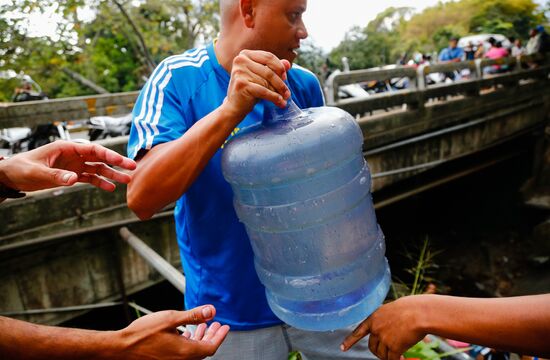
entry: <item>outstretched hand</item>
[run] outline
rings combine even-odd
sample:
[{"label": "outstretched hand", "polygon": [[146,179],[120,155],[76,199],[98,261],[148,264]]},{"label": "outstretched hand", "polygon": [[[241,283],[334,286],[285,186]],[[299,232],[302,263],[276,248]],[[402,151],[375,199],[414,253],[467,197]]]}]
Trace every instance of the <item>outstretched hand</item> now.
[{"label": "outstretched hand", "polygon": [[346,337],[341,346],[341,351],[346,351],[361,339],[370,334],[369,341],[369,348],[379,359],[386,360],[399,360],[402,354],[412,346],[420,341],[427,335],[421,328],[421,324],[418,315],[421,308],[421,299],[417,296],[407,296],[382,306],[373,313],[356,328],[351,334]]},{"label": "outstretched hand", "polygon": [[[186,311],[163,311],[151,314],[136,320],[126,328],[120,331],[119,334],[129,346],[122,349],[121,358],[132,360],[159,359],[202,359],[215,353],[225,338],[229,330],[227,325],[221,326],[218,322],[214,322],[208,328],[205,322],[211,320],[215,315],[215,309],[211,304]],[[188,331],[181,336],[175,328],[188,324],[199,324],[193,336]]]},{"label": "outstretched hand", "polygon": [[115,187],[112,181],[128,184],[131,179],[130,175],[112,168],[111,166],[117,166],[123,169],[132,170],[136,169],[136,162],[97,144],[85,144],[66,141],[57,141],[33,150],[19,154],[7,160],[0,161],[0,182],[9,187],[22,191],[32,191],[62,186],[70,186],[78,182],[88,183],[107,191],[114,191]]}]

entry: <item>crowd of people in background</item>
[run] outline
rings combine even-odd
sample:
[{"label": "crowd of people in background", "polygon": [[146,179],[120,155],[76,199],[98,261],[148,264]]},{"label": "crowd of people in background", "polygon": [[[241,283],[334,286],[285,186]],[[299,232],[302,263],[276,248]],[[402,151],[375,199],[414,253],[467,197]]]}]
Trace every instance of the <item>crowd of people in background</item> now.
[{"label": "crowd of people in background", "polygon": [[[514,37],[501,39],[490,36],[485,39],[481,38],[478,42],[468,41],[467,44],[461,47],[459,43],[459,38],[453,36],[449,41],[449,46],[440,51],[437,57],[438,62],[456,62],[487,58],[490,59],[497,59],[510,56],[532,55],[540,53],[545,53],[550,51],[550,36],[541,24],[530,30],[528,43],[524,47],[522,40]],[[410,65],[419,65],[429,62],[435,56],[416,53],[407,64]]]},{"label": "crowd of people in background", "polygon": [[533,55],[539,53],[545,53],[550,51],[550,38],[543,25],[540,25],[530,30],[528,44],[524,47],[521,40],[513,37],[505,40],[495,38],[491,36],[476,43],[470,41],[463,47],[459,47],[459,39],[455,37],[450,39],[449,46],[440,52],[438,58],[439,62],[454,62],[481,59],[498,59],[509,56]]},{"label": "crowd of people in background", "polygon": [[[418,67],[422,65],[431,65],[435,63],[448,63],[486,59],[496,60],[507,57],[516,57],[526,55],[544,54],[550,51],[550,36],[542,25],[538,25],[530,30],[527,45],[523,45],[522,39],[513,37],[507,38],[503,35],[497,34],[481,34],[469,36],[463,38],[451,37],[448,46],[439,52],[430,53],[414,52],[411,56],[408,52],[402,55],[394,65],[380,65],[379,69],[393,68],[397,66],[403,66]],[[340,86],[338,90],[338,99],[344,99],[350,97],[365,97],[377,93],[400,90],[408,87],[410,81],[405,77],[386,80],[377,80]],[[319,77],[324,86],[325,92],[330,99],[334,95],[330,94],[332,79],[337,73],[350,71],[349,61],[347,57],[342,57],[341,70],[327,58],[319,71]],[[439,83],[450,82],[468,78],[472,75],[470,69],[465,69],[439,73],[434,72],[427,74],[426,79],[428,85]],[[482,70],[484,74],[498,74],[512,70],[511,66],[504,64],[485,66]],[[537,67],[538,59],[523,65],[529,67]]]},{"label": "crowd of people in background", "polygon": [[[501,35],[477,35],[461,39],[452,36],[449,40],[449,45],[438,53],[430,54],[424,54],[417,51],[407,62],[407,54],[398,61],[398,65],[414,66],[429,65],[435,62],[440,63],[446,63],[468,61],[479,59],[490,59],[494,60],[509,57],[516,57],[524,55],[529,55],[542,54],[550,52],[550,36],[542,25],[538,25],[530,30],[528,43],[524,46],[521,39],[513,37],[507,38]],[[430,74],[435,77],[440,76],[441,79],[434,80],[435,82],[452,81],[460,79],[464,74],[457,71],[441,74]],[[494,65],[483,68],[484,74],[494,74],[508,71],[511,68],[506,65]],[[532,62],[531,66],[536,66],[536,62]],[[468,38],[473,38],[476,40],[468,40]]]}]

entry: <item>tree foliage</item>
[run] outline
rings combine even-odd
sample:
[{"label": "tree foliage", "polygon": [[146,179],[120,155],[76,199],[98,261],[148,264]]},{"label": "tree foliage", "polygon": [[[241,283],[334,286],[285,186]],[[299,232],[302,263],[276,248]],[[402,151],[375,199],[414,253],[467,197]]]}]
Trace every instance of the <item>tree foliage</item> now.
[{"label": "tree foliage", "polygon": [[[95,0],[91,1],[77,0],[12,0],[0,7],[0,13],[7,14],[0,19],[0,78],[0,101],[8,101],[17,82],[11,75],[16,74],[27,74],[40,84],[49,98],[89,94],[95,92],[69,78],[62,70],[66,68],[81,75],[111,92],[136,90],[140,88],[156,63],[170,55],[182,52],[194,46],[197,41],[209,41],[219,32],[219,0]],[[34,37],[29,34],[29,15],[59,17],[54,37]],[[82,13],[88,13],[88,18],[83,17]]]},{"label": "tree foliage", "polygon": [[349,57],[351,69],[366,68],[394,63],[401,58],[414,52],[430,53],[437,52],[447,45],[449,38],[454,36],[459,37],[472,34],[485,33],[503,34],[508,37],[527,39],[529,29],[547,21],[544,11],[550,9],[550,2],[546,4],[546,9],[538,9],[537,4],[532,0],[461,0],[441,3],[426,9],[421,13],[411,16],[411,8],[390,8],[380,14],[364,28],[355,28],[349,31],[344,40],[331,52],[330,57],[333,62],[338,64],[343,56]]},{"label": "tree foliage", "polygon": [[[140,88],[154,65],[166,57],[193,47],[196,43],[211,40],[219,31],[219,0],[4,0],[0,6],[0,85],[0,102],[9,100],[17,83],[12,74],[28,74],[39,83],[50,98],[89,94],[94,92],[65,74],[64,69],[77,73],[111,92],[136,90]],[[330,63],[340,68],[342,56],[348,57],[351,69],[366,68],[394,63],[399,59],[409,56],[415,51],[426,53],[438,51],[446,45],[449,37],[480,33],[498,33],[525,39],[529,28],[546,21],[545,12],[550,12],[550,0],[543,9],[538,9],[533,0],[460,0],[441,3],[414,16],[410,8],[390,8],[381,13],[365,27],[355,27],[346,34],[344,39],[328,56]],[[327,57],[320,48],[307,41],[303,45],[298,63],[320,74]],[[54,37],[36,37],[29,33],[29,14],[58,19]]]},{"label": "tree foliage", "polygon": [[351,69],[368,68],[392,62],[400,39],[397,29],[404,20],[413,10],[409,8],[389,8],[381,13],[363,29],[356,27],[352,28],[346,35],[343,41],[331,52],[330,57],[331,63],[336,64],[340,64],[342,57],[348,57]]}]

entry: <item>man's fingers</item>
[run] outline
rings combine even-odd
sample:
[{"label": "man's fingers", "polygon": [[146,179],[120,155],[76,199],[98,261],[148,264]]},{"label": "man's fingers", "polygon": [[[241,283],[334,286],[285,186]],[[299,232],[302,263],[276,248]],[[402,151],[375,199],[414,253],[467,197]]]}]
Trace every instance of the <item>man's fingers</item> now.
[{"label": "man's fingers", "polygon": [[203,340],[203,338],[205,334],[207,329],[207,325],[204,323],[200,323],[196,328],[194,333],[192,337],[193,340],[199,341]]},{"label": "man's fingers", "polygon": [[283,108],[286,107],[287,103],[280,94],[270,90],[263,86],[250,82],[248,88],[249,92],[253,97],[262,99],[267,100],[272,102],[276,105]]},{"label": "man's fingers", "polygon": [[220,330],[221,324],[218,322],[213,322],[208,328],[202,340],[207,341],[211,340],[217,331],[219,328]]},{"label": "man's fingers", "polygon": [[376,352],[378,356],[381,360],[387,360],[387,356],[388,350],[387,348],[382,341],[379,341],[378,343],[377,352]]},{"label": "man's fingers", "polygon": [[283,63],[283,67],[284,66],[286,71],[287,71],[292,67],[291,63],[287,60],[286,59],[282,59],[281,62]]},{"label": "man's fingers", "polygon": [[400,360],[401,356],[401,354],[392,351],[388,351],[387,355],[388,359],[389,360]]},{"label": "man's fingers", "polygon": [[240,53],[253,61],[260,64],[264,65],[268,67],[280,77],[284,79],[284,75],[288,69],[286,66],[290,63],[286,64],[271,53],[269,52],[257,50],[244,50]]},{"label": "man's fingers", "polygon": [[70,186],[77,182],[78,178],[77,174],[73,172],[59,169],[52,169],[48,168],[44,170],[44,174],[50,178],[52,185],[65,186]]},{"label": "man's fingers", "polygon": [[136,163],[132,160],[121,155],[112,150],[106,148],[97,144],[93,144],[71,143],[75,152],[83,158],[83,161],[90,162],[104,162],[108,164],[120,167],[124,169],[130,170],[134,170],[136,167]]},{"label": "man's fingers", "polygon": [[357,326],[351,334],[346,337],[341,345],[341,350],[346,351],[359,341],[361,339],[368,335],[370,331],[370,324],[367,318],[361,324]]},{"label": "man's fingers", "polygon": [[224,326],[219,327],[212,335],[209,340],[210,342],[216,346],[216,349],[221,344],[227,335],[230,329],[231,328],[227,325],[222,325]]},{"label": "man's fingers", "polygon": [[372,334],[371,334],[369,338],[369,340],[368,345],[371,352],[379,358],[380,358],[379,354],[378,353],[378,345],[379,341],[378,337]]},{"label": "man's fingers", "polygon": [[285,99],[288,99],[290,96],[290,91],[287,86],[284,82],[281,77],[274,72],[267,66],[262,65],[254,62],[250,62],[247,66],[250,71],[256,74],[263,79],[269,83],[269,87],[273,88],[277,92]]},{"label": "man's fingers", "polygon": [[205,305],[185,311],[170,311],[169,315],[169,319],[166,324],[167,328],[175,328],[181,325],[194,324],[200,324],[210,320],[214,317],[216,312],[214,306],[210,305]]},{"label": "man's fingers", "polygon": [[94,174],[99,175],[117,182],[127,184],[131,181],[131,175],[125,173],[114,169],[103,163],[86,163],[83,167],[83,173]]},{"label": "man's fingers", "polygon": [[90,174],[84,173],[78,177],[78,181],[86,183],[88,183],[101,189],[107,191],[111,192],[115,190],[116,186],[111,182],[104,179],[94,174]]},{"label": "man's fingers", "polygon": [[193,347],[187,347],[185,354],[187,356],[195,356],[191,358],[203,358],[214,355],[220,346],[227,335],[229,331],[229,326],[225,325],[218,328],[214,335],[209,341],[204,340],[195,342],[191,346]]}]

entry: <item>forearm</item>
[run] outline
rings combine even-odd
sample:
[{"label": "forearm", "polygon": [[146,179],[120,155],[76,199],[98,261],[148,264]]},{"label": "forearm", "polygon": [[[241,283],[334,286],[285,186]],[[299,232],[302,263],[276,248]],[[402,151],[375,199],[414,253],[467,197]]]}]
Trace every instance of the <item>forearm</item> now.
[{"label": "forearm", "polygon": [[550,295],[544,295],[504,298],[483,299],[467,298],[433,295],[421,295],[421,301],[424,312],[424,330],[429,333],[445,337],[504,350],[515,351],[521,353],[549,357],[550,353]]},{"label": "forearm", "polygon": [[132,181],[128,187],[128,206],[142,219],[148,219],[165,206],[176,200],[184,194],[203,170],[209,161],[220,148],[239,122],[242,121],[243,115],[234,115],[231,111],[226,111],[223,105],[196,123],[180,138],[168,143],[157,145],[144,156],[139,162]]},{"label": "forearm", "polygon": [[3,317],[0,317],[0,353],[7,358],[15,360],[20,359],[30,360],[35,359],[56,359],[60,360],[67,359],[75,360],[86,359],[115,359],[119,354],[119,344],[115,344],[119,337],[117,332],[101,332],[85,330],[53,327],[38,325]]}]

